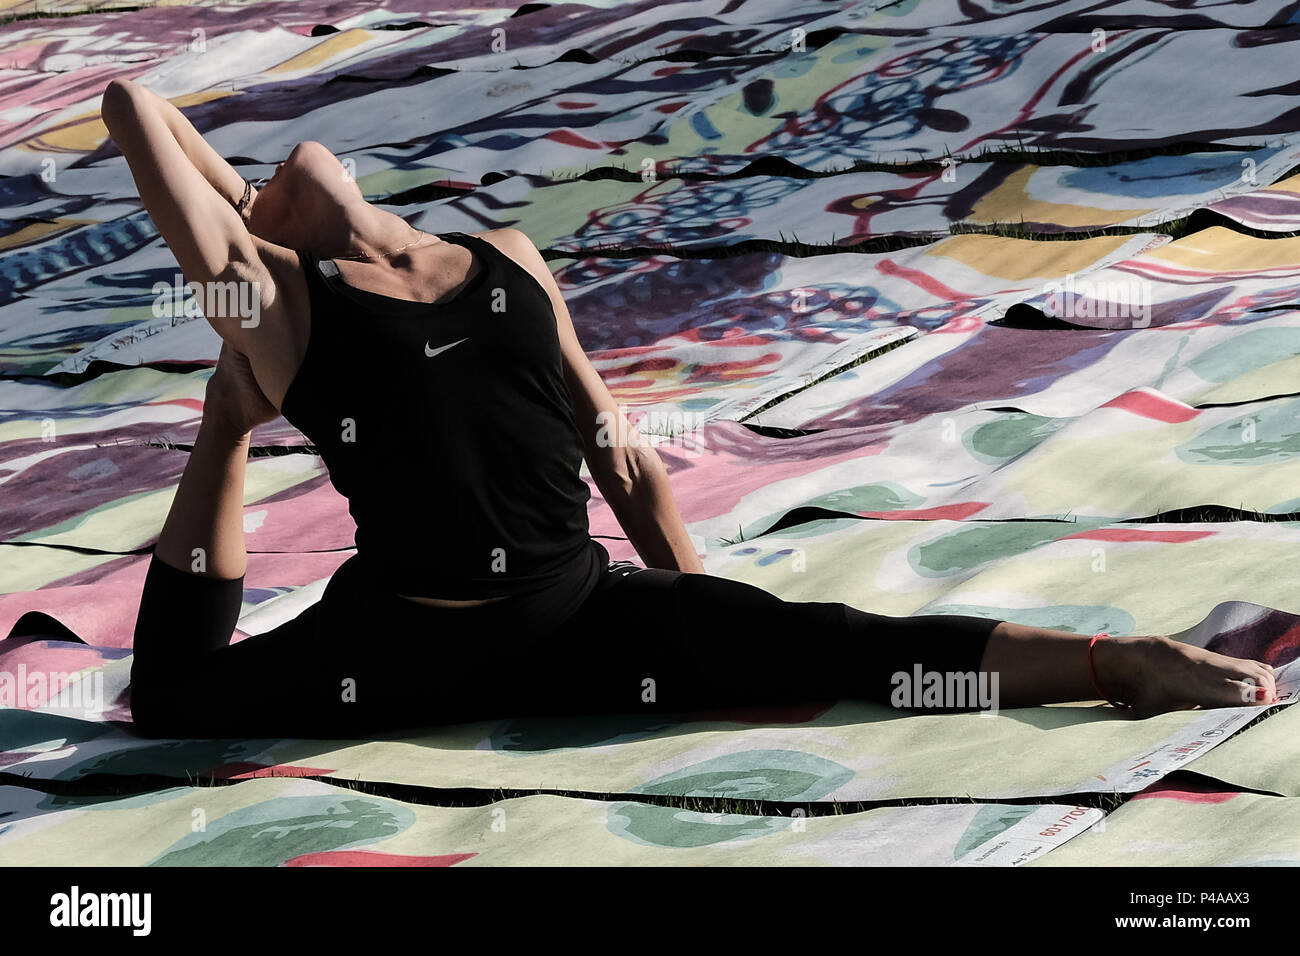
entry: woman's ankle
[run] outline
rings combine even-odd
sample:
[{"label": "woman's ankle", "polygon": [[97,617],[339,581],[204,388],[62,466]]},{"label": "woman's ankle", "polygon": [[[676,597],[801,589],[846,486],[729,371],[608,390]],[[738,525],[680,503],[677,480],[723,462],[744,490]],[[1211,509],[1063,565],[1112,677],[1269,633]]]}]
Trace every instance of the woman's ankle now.
[{"label": "woman's ankle", "polygon": [[1160,653],[1162,643],[1169,639],[1159,636],[1134,636],[1130,637],[1107,637],[1097,642],[1092,649],[1092,660],[1099,689],[1108,695],[1111,702],[1131,705],[1139,696],[1140,689],[1148,679],[1154,657]]}]

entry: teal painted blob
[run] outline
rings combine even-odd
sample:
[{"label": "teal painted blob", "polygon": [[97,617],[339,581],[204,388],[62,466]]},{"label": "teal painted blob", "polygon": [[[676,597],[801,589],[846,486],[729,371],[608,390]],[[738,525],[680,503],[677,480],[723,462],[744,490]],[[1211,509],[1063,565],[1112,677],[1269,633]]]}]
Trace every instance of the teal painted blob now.
[{"label": "teal painted blob", "polygon": [[986,464],[1004,464],[1028,452],[1066,425],[1071,420],[1064,418],[1052,418],[1024,413],[1009,413],[996,420],[984,423],[969,430],[963,436],[963,443],[972,456]]},{"label": "teal painted blob", "polygon": [[63,740],[70,744],[82,743],[96,738],[116,729],[112,725],[35,711],[13,708],[0,709],[0,740],[5,751],[23,751],[26,747],[54,740]]},{"label": "teal painted blob", "polygon": [[1290,401],[1267,406],[1219,424],[1195,436],[1174,450],[1179,459],[1191,463],[1259,465],[1290,461],[1300,454],[1300,401]]},{"label": "teal painted blob", "polygon": [[[149,866],[277,866],[299,855],[357,847],[395,836],[415,823],[415,814],[403,805],[344,794],[275,798],[206,822],[206,832],[191,833],[150,862]],[[194,803],[201,810],[203,797],[196,794]]]},{"label": "teal painted blob", "polygon": [[924,503],[924,498],[910,492],[902,486],[892,482],[860,485],[827,493],[799,503],[801,507],[818,507],[830,510],[856,513],[893,511],[914,508]]},{"label": "teal painted blob", "polygon": [[[799,539],[823,536],[850,527],[861,527],[861,520],[854,518],[818,518],[782,530],[778,533],[781,538],[795,538]],[[769,528],[781,515],[773,515],[766,519]],[[759,553],[762,549],[755,547],[744,553]]]},{"label": "teal painted blob", "polygon": [[836,763],[805,752],[784,750],[751,750],[721,756],[671,773],[636,788],[630,792],[662,795],[712,797],[740,799],[806,802],[819,799],[840,787],[854,776],[853,771]]},{"label": "teal painted blob", "polygon": [[113,776],[156,775],[182,778],[192,774],[202,774],[226,764],[247,761],[265,752],[277,740],[271,739],[243,740],[194,740],[166,741],[143,747],[96,755],[59,773],[58,779],[70,780],[93,774],[107,774]]},{"label": "teal painted blob", "polygon": [[1027,626],[1061,630],[1079,634],[1093,634],[1104,631],[1113,634],[1125,635],[1133,633],[1135,624],[1131,615],[1120,609],[1107,606],[1053,606],[1034,608],[1005,608],[957,604],[948,604],[925,609],[925,615],[961,615],[1006,621]]},{"label": "teal painted blob", "polygon": [[691,848],[730,842],[753,840],[787,828],[790,820],[779,817],[748,816],[735,814],[708,815],[674,808],[635,803],[620,803],[610,807],[607,818],[607,829],[612,833],[637,844],[667,848]]},{"label": "teal painted blob", "polygon": [[1040,808],[1035,805],[1002,805],[991,804],[981,806],[958,841],[954,851],[954,860],[960,859],[968,853],[995,838]]},{"label": "teal painted blob", "polygon": [[90,795],[70,795],[48,794],[39,806],[43,810],[82,810],[91,811],[99,809],[113,810],[139,808],[165,802],[188,792],[192,792],[192,788],[181,786],[127,796],[110,794]]},{"label": "teal painted blob", "polygon": [[1250,329],[1237,332],[1229,339],[1207,350],[1187,363],[1188,368],[1206,381],[1222,383],[1277,361],[1300,355],[1300,329],[1288,328]]},{"label": "teal painted blob", "polygon": [[937,538],[915,546],[909,550],[908,559],[914,571],[922,576],[936,578],[971,569],[988,562],[1022,554],[1066,536],[1105,523],[1099,521],[1065,524],[1058,522],[1002,522],[962,526]]}]

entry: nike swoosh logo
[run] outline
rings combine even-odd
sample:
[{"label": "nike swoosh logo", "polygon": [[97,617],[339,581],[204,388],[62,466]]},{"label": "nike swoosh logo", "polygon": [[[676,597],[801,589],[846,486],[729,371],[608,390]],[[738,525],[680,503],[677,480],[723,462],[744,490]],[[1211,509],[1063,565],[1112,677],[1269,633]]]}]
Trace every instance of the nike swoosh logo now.
[{"label": "nike swoosh logo", "polygon": [[427,357],[433,357],[467,340],[467,337],[449,344],[441,346],[435,349],[430,347],[427,341],[423,351]]}]

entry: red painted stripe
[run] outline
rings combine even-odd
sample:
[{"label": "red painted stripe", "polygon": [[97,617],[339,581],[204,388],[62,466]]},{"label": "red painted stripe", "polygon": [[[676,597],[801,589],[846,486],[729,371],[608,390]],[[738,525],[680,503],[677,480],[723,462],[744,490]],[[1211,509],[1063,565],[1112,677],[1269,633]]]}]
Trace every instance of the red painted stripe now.
[{"label": "red painted stripe", "polygon": [[545,138],[567,145],[590,149],[604,149],[602,145],[580,136],[571,130],[561,129],[545,133]]},{"label": "red painted stripe", "polygon": [[1183,531],[1163,530],[1117,529],[1098,529],[1073,533],[1063,537],[1059,540],[1082,539],[1127,542],[1139,542],[1143,541],[1177,543],[1193,541],[1213,536],[1217,532],[1209,531]]},{"label": "red painted stripe", "polygon": [[304,854],[285,861],[284,866],[291,867],[335,866],[356,867],[448,867],[475,857],[477,853],[467,853],[426,856],[402,855],[362,850],[328,851]]},{"label": "red painted stripe", "polygon": [[861,512],[866,517],[896,520],[963,520],[989,507],[988,502],[962,502],[949,505],[920,509],[907,509],[883,512]]},{"label": "red painted stripe", "polygon": [[964,301],[970,297],[938,281],[923,271],[900,266],[889,259],[885,259],[877,264],[877,270],[883,274],[902,278],[912,283],[928,293],[936,295],[949,300]]},{"label": "red painted stripe", "polygon": [[1160,798],[1177,800],[1181,802],[1205,804],[1219,804],[1228,802],[1240,794],[1235,791],[1225,791],[1212,788],[1204,784],[1184,783],[1175,787],[1162,782],[1157,782],[1141,792],[1134,795],[1132,800]]},{"label": "red painted stripe", "polygon": [[305,767],[288,765],[264,765],[248,762],[238,762],[223,765],[211,771],[212,776],[221,779],[249,779],[263,777],[302,777],[328,775],[335,773],[335,769]]},{"label": "red painted stripe", "polygon": [[1185,422],[1199,415],[1199,411],[1167,397],[1156,393],[1137,390],[1125,393],[1101,406],[1118,408],[1146,418],[1169,423]]}]

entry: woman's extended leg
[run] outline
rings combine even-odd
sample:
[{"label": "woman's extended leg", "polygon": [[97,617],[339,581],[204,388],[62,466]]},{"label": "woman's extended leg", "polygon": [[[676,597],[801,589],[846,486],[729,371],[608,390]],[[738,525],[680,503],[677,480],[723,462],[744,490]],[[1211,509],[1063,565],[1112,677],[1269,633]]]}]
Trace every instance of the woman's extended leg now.
[{"label": "woman's extended leg", "polygon": [[892,618],[867,613],[838,602],[790,602],[749,584],[708,575],[652,568],[607,577],[582,608],[525,662],[532,683],[521,693],[520,706],[534,713],[628,713],[648,710],[676,712],[747,705],[774,705],[856,698],[890,702],[897,688],[893,675],[938,672],[977,676],[988,637],[999,621],[963,616]]},{"label": "woman's extended leg", "polygon": [[[995,708],[1097,698],[1087,663],[1090,636],[972,617],[945,615],[893,617],[869,613],[837,602],[788,602],[752,585],[723,578],[651,568],[608,578],[528,665],[534,676],[525,696],[528,710],[539,713],[674,711],[857,698],[920,710],[985,709],[990,694]],[[1194,649],[1156,636],[1106,639],[1097,644],[1094,659],[1099,682],[1141,716],[1186,705],[1231,706],[1272,701],[1275,688],[1271,666]],[[939,674],[945,690],[933,703],[916,684]],[[1259,699],[1246,698],[1247,682],[1261,689]],[[955,700],[949,689],[966,696]]]}]

